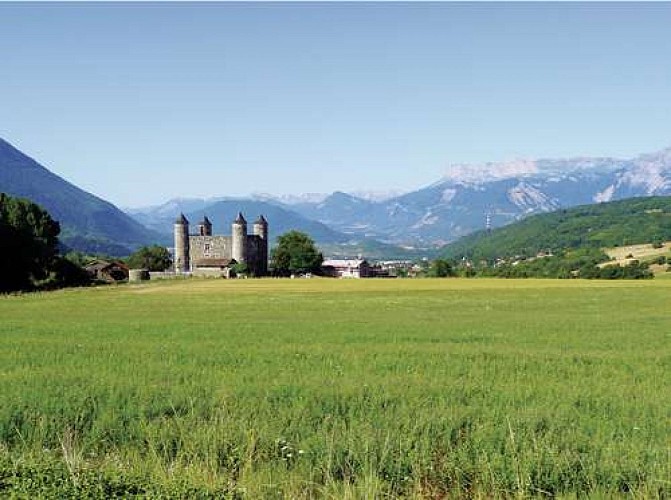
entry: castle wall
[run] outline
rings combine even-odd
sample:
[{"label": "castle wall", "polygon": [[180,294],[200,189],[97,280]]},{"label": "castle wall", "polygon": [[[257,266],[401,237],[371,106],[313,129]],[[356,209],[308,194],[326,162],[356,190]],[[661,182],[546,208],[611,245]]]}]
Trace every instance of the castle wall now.
[{"label": "castle wall", "polygon": [[228,259],[232,258],[232,238],[229,236],[211,236],[189,235],[189,250],[190,258],[192,263],[204,258],[209,258]]},{"label": "castle wall", "polygon": [[247,264],[250,269],[254,274],[258,274],[258,263],[260,255],[258,244],[258,239],[253,236],[247,235]]},{"label": "castle wall", "polygon": [[267,274],[267,260],[268,258],[266,241],[257,235],[247,235],[247,262],[248,266],[256,276],[263,276]]}]

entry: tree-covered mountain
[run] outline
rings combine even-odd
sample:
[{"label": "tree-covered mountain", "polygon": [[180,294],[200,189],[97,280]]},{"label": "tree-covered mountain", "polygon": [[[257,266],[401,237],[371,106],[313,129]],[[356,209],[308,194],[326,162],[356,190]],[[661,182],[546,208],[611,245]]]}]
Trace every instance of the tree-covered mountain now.
[{"label": "tree-covered mountain", "polygon": [[158,234],[144,227],[113,205],[79,188],[53,173],[5,141],[0,138],[0,191],[10,195],[29,199],[47,210],[53,219],[57,220],[61,226],[60,241],[68,247],[85,252],[99,252],[120,255],[128,254],[139,245],[155,242],[161,238]]},{"label": "tree-covered mountain", "polygon": [[557,210],[551,213],[535,215],[505,227],[494,229],[490,232],[485,230],[474,233],[444,247],[442,255],[447,258],[459,259],[465,257],[473,260],[490,259],[515,256],[532,257],[541,252],[557,253],[567,249],[611,247],[671,240],[671,197],[642,197]]}]

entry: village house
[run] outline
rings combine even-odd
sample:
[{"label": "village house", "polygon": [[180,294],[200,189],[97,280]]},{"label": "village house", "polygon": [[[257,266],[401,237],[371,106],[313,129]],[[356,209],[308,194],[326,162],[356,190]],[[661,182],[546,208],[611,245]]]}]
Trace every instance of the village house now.
[{"label": "village house", "polygon": [[129,268],[123,263],[119,261],[108,261],[100,259],[97,259],[85,266],[85,269],[94,280],[109,282],[117,282],[127,280],[129,276]]},{"label": "village house", "polygon": [[390,260],[388,261],[381,261],[377,264],[380,270],[378,276],[389,277],[407,276],[414,277],[423,269],[411,260]]},{"label": "village house", "polygon": [[323,261],[322,265],[322,269],[325,275],[328,276],[340,278],[361,278],[372,277],[373,275],[370,264],[364,259],[328,259]]}]

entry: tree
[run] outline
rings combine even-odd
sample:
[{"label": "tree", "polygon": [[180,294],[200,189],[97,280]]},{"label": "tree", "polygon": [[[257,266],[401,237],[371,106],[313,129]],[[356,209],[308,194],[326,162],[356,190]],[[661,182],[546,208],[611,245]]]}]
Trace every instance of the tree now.
[{"label": "tree", "polygon": [[48,278],[56,259],[58,251],[58,236],[60,229],[58,222],[54,221],[44,209],[26,199],[14,198],[0,192],[0,292],[31,289],[44,280]]},{"label": "tree", "polygon": [[271,256],[272,265],[276,275],[285,276],[292,274],[309,272],[318,274],[321,270],[321,265],[323,261],[323,256],[318,250],[313,240],[307,234],[294,230],[286,233],[278,237],[278,244],[273,250]]},{"label": "tree", "polygon": [[128,265],[132,268],[146,269],[150,271],[164,271],[172,266],[172,261],[169,253],[167,249],[157,245],[145,246],[140,248],[128,258]]},{"label": "tree", "polygon": [[54,262],[52,272],[49,280],[44,284],[44,288],[48,288],[52,289],[57,288],[86,286],[91,284],[92,279],[88,272],[82,266],[79,262],[74,261],[67,257],[57,257]]},{"label": "tree", "polygon": [[456,275],[456,272],[453,268],[449,261],[442,259],[437,259],[432,261],[428,269],[427,276],[432,277],[451,277]]}]

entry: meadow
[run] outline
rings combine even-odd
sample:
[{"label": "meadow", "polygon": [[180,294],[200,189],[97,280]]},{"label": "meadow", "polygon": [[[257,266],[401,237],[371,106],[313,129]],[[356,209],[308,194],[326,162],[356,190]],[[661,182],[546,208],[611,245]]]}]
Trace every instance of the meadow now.
[{"label": "meadow", "polygon": [[440,279],[392,280],[199,280],[195,279],[0,297],[0,497],[35,498],[104,498],[136,495],[169,498],[334,498],[611,497],[670,498],[671,486],[671,280],[631,281]]}]

